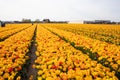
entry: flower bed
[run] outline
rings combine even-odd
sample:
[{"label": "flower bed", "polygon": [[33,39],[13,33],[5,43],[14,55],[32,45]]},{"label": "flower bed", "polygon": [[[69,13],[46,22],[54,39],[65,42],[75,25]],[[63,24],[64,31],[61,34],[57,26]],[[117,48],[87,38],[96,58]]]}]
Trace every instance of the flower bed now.
[{"label": "flower bed", "polygon": [[95,61],[91,60],[87,55],[82,53],[81,51],[77,50],[74,48],[68,43],[67,43],[57,36],[53,34],[44,28],[40,26],[38,26],[37,31],[36,41],[37,43],[37,50],[36,52],[37,58],[35,62],[36,64],[32,66],[38,69],[38,80],[46,79],[47,80],[62,80],[73,79],[80,80],[84,79],[86,80],[101,79],[105,80],[106,79],[111,79],[118,80],[116,76],[114,71],[111,72],[110,69],[103,66]]}]

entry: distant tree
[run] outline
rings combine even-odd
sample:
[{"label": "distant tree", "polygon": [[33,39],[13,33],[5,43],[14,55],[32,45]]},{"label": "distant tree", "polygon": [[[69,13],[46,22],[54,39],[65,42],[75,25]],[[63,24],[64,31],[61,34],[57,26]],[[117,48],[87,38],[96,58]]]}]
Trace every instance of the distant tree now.
[{"label": "distant tree", "polygon": [[41,22],[39,21],[41,20],[37,19],[33,22]]},{"label": "distant tree", "polygon": [[22,22],[27,23],[31,23],[31,19],[27,19],[23,18],[22,21]]}]

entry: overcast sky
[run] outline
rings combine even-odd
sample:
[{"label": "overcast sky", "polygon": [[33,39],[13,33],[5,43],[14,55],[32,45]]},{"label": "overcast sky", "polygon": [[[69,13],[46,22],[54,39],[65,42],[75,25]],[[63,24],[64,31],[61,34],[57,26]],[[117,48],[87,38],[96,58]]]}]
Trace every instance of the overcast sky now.
[{"label": "overcast sky", "polygon": [[48,18],[52,20],[64,20],[71,21],[88,20],[95,20],[97,19],[102,20],[100,19],[105,20],[120,21],[120,0],[0,0],[0,20],[22,20],[22,18],[26,18],[34,20],[37,19],[43,20],[43,18]]}]

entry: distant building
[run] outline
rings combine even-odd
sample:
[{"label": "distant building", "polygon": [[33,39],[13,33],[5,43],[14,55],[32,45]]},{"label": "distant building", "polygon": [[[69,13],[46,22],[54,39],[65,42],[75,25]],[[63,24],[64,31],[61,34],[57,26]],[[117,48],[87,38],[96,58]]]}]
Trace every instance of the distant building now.
[{"label": "distant building", "polygon": [[40,21],[41,20],[37,19],[33,22],[39,23]]},{"label": "distant building", "polygon": [[94,22],[92,21],[83,21],[84,24],[94,24]]},{"label": "distant building", "polygon": [[48,19],[43,19],[43,22],[46,23],[50,23],[50,20]]},{"label": "distant building", "polygon": [[20,23],[20,21],[12,21],[14,22],[10,22],[13,23]]},{"label": "distant building", "polygon": [[95,22],[94,20],[95,24],[111,24],[111,21],[109,20],[95,20]]},{"label": "distant building", "polygon": [[22,19],[22,22],[25,23],[31,23],[31,19]]},{"label": "distant building", "polygon": [[95,20],[93,21],[85,21],[82,23],[87,24],[111,24],[113,23],[109,20]]},{"label": "distant building", "polygon": [[76,20],[72,21],[67,22],[70,24],[83,24],[83,20]]}]

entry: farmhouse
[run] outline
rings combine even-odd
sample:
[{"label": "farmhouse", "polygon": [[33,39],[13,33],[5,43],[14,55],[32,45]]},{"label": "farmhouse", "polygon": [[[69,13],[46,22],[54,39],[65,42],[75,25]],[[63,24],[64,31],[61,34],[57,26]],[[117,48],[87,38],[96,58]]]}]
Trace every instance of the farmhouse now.
[{"label": "farmhouse", "polygon": [[50,23],[50,19],[43,19],[43,22],[46,23]]}]

